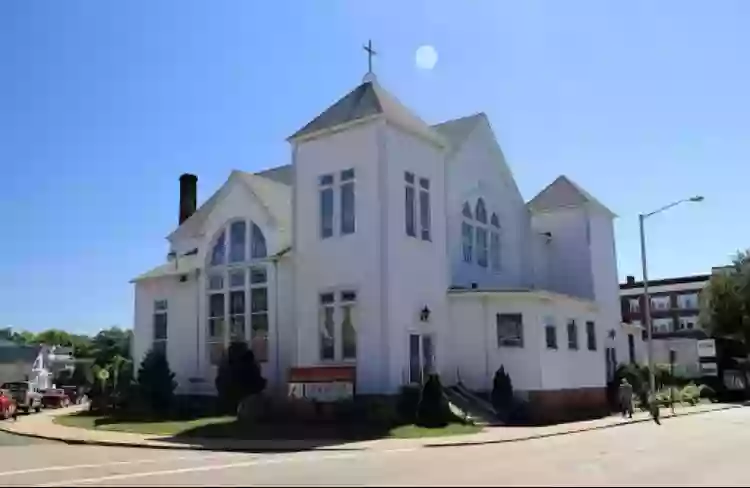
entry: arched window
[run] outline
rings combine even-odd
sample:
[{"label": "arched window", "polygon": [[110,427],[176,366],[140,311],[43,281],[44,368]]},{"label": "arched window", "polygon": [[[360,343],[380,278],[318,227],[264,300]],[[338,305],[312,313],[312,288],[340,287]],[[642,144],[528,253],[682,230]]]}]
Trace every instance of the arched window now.
[{"label": "arched window", "polygon": [[225,264],[226,250],[225,251],[226,235],[226,231],[222,230],[217,239],[212,249],[210,263],[213,266],[221,265]]},{"label": "arched window", "polygon": [[263,258],[267,256],[266,241],[261,229],[256,225],[258,224],[252,223],[251,250],[251,258]]},{"label": "arched window", "polygon": [[501,267],[501,252],[500,229],[499,219],[496,213],[493,213],[490,220],[491,227],[490,230],[490,266],[493,271],[499,271]]},{"label": "arched window", "polygon": [[484,201],[482,198],[479,198],[476,205],[475,216],[476,220],[481,223],[487,223],[487,214]]},{"label": "arched window", "polygon": [[462,210],[462,214],[465,220],[463,221],[461,226],[462,238],[462,246],[463,262],[471,263],[473,259],[473,248],[474,228],[472,224],[466,220],[472,220],[472,214],[471,207],[468,202],[464,202]]},{"label": "arched window", "polygon": [[263,362],[268,360],[268,285],[266,263],[255,261],[267,257],[266,240],[260,227],[252,221],[234,220],[219,231],[208,258],[209,266],[206,280],[207,292],[207,327],[206,334],[207,354],[211,364],[219,365],[230,342],[249,342],[257,360]]}]

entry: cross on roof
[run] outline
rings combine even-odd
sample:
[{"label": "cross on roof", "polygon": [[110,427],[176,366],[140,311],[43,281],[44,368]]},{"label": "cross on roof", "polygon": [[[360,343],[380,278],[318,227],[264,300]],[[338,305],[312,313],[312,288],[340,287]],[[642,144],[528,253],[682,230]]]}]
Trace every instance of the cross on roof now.
[{"label": "cross on roof", "polygon": [[377,55],[377,52],[372,48],[372,44],[371,40],[368,40],[368,44],[365,46],[363,46],[363,48],[368,54],[368,74],[369,74],[373,73],[372,68],[372,60],[373,56]]}]

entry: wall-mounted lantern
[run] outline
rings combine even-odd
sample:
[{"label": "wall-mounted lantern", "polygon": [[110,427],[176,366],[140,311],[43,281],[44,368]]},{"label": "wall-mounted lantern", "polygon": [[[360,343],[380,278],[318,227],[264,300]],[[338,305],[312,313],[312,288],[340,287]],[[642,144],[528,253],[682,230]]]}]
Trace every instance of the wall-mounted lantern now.
[{"label": "wall-mounted lantern", "polygon": [[423,322],[427,322],[429,321],[430,313],[431,313],[430,309],[426,306],[421,310],[420,315],[420,321]]}]

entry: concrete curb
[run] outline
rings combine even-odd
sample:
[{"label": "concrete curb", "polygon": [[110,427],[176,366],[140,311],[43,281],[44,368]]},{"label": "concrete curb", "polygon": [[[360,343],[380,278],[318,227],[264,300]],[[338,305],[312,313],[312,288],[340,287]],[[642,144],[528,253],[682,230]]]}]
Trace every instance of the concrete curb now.
[{"label": "concrete curb", "polygon": [[[335,447],[330,444],[354,444],[358,441],[342,441],[329,440],[317,442],[312,441],[304,445],[301,441],[299,444],[286,446],[264,447],[222,445],[213,439],[203,439],[204,443],[184,444],[168,441],[145,441],[141,442],[121,441],[112,441],[92,439],[78,439],[16,431],[11,428],[6,427],[0,423],[0,431],[13,435],[74,445],[169,450],[221,451],[230,452],[267,452],[274,453],[308,451],[363,451],[374,450],[371,446],[357,447]],[[477,441],[449,441],[437,443],[426,441],[416,447],[429,448],[460,447],[511,443],[577,434],[581,433],[615,428],[653,421],[649,416],[641,419],[634,419],[612,424],[599,425],[557,432],[534,434],[513,438]],[[712,413],[734,409],[743,407],[740,405],[725,405],[714,409],[668,414],[660,418],[662,421],[679,417]],[[324,446],[315,446],[315,444],[328,444]],[[415,441],[411,440],[403,439],[403,441]]]},{"label": "concrete curb", "polygon": [[[593,426],[579,429],[539,434],[534,434],[522,437],[482,441],[472,441],[440,443],[425,444],[421,447],[427,448],[459,447],[485,445],[509,443],[534,440],[571,435],[594,431],[604,430],[648,422],[653,422],[652,417],[646,417],[641,419],[629,419],[626,421],[604,425]],[[713,409],[670,414],[660,417],[660,421],[686,416],[705,414],[734,409],[743,407],[740,405],[727,405]]]}]

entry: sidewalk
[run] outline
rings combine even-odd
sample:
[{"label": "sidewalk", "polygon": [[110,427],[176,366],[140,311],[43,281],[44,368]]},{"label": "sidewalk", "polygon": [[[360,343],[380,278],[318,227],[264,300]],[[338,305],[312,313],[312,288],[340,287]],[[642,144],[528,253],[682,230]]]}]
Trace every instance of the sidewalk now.
[{"label": "sidewalk", "polygon": [[[53,410],[20,417],[15,421],[0,421],[0,431],[13,434],[67,443],[116,447],[134,447],[164,449],[272,452],[316,450],[384,450],[475,445],[523,441],[623,426],[635,423],[652,421],[647,413],[637,412],[632,419],[623,419],[617,415],[600,419],[541,427],[490,427],[477,434],[457,436],[413,439],[382,439],[358,442],[301,440],[277,440],[201,439],[197,438],[178,440],[172,437],[85,429],[58,425],[53,422],[54,417],[84,410],[86,406],[78,406],[70,408]],[[693,407],[677,407],[674,415],[667,409],[662,409],[662,422],[672,417],[704,413],[743,407],[733,404],[703,404]]]}]

